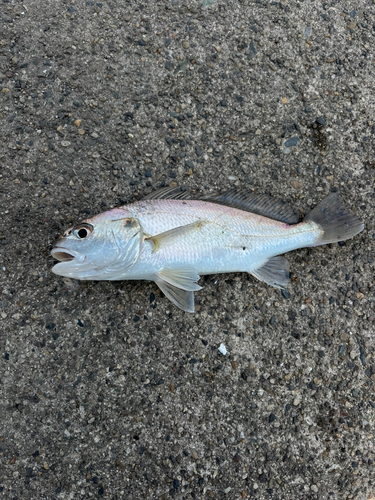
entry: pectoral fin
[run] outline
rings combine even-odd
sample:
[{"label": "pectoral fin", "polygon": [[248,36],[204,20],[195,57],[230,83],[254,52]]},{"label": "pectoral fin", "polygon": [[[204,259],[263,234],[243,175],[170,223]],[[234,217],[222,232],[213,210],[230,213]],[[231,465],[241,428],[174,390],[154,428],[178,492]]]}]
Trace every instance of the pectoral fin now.
[{"label": "pectoral fin", "polygon": [[164,232],[154,236],[147,237],[145,241],[150,241],[153,245],[153,252],[155,252],[170,245],[174,243],[180,238],[194,231],[198,231],[208,222],[204,221],[198,221],[193,223],[178,227]]},{"label": "pectoral fin", "polygon": [[190,291],[183,290],[174,286],[169,283],[159,280],[161,281],[156,281],[156,283],[160,289],[171,302],[181,309],[187,312],[195,312],[194,303],[194,292]]},{"label": "pectoral fin", "polygon": [[282,288],[286,287],[288,282],[289,276],[289,262],[285,258],[280,256],[270,258],[263,266],[250,273],[260,280],[268,284],[277,288]]}]

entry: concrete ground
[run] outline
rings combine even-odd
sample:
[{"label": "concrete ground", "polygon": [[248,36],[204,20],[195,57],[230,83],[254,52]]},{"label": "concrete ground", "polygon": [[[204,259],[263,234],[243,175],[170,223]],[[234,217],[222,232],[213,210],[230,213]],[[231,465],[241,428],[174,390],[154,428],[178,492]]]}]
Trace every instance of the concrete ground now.
[{"label": "concrete ground", "polygon": [[[0,6],[0,221],[1,283],[0,316],[0,497],[8,499],[242,499],[373,499],[375,494],[374,443],[375,374],[374,191],[374,30],[375,6],[373,1],[166,0],[160,1],[2,0]],[[204,193],[239,186],[283,197],[304,214],[331,192],[339,192],[349,208],[365,222],[365,231],[346,243],[296,251],[288,255],[293,276],[287,293],[278,291],[244,274],[207,277],[196,297],[197,313],[180,312],[149,282],[73,282],[51,274],[50,246],[71,223],[139,198],[160,186],[173,183]],[[221,343],[228,349],[224,356],[218,349]]]}]

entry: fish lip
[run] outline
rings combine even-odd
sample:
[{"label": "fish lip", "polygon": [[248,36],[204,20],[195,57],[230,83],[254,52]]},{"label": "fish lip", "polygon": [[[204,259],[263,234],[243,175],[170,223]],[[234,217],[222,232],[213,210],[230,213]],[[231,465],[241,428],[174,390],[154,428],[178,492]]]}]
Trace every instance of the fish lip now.
[{"label": "fish lip", "polygon": [[52,257],[59,261],[61,263],[69,263],[74,261],[78,263],[81,263],[85,261],[86,257],[78,252],[62,247],[54,247],[51,252]]}]

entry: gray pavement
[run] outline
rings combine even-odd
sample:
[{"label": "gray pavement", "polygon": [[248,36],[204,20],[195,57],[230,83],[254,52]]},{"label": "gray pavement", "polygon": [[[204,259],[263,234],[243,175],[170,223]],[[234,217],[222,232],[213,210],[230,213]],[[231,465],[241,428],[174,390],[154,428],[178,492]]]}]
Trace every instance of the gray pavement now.
[{"label": "gray pavement", "polygon": [[[373,1],[224,1],[220,0],[104,1],[2,1],[0,5],[0,291],[0,497],[8,499],[286,499],[339,499],[369,500],[374,498],[375,319],[374,136],[374,32],[375,6]],[[202,193],[242,186],[284,198],[304,214],[331,192],[339,192],[348,207],[366,222],[365,231],[348,242],[289,253],[292,277],[288,292],[282,293],[244,274],[210,276],[202,280],[203,290],[196,294],[197,313],[188,315],[174,307],[151,282],[73,282],[51,274],[50,246],[71,223],[139,198],[160,186],[174,184]]]}]

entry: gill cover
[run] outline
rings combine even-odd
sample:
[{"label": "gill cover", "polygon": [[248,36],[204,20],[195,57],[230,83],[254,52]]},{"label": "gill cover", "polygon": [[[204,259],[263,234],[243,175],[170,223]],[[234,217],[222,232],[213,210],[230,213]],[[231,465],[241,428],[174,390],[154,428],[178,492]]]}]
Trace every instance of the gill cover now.
[{"label": "gill cover", "polygon": [[[102,269],[102,272],[107,275],[106,279],[121,279],[121,276],[131,267],[137,262],[142,248],[143,238],[143,230],[138,220],[134,218],[121,219],[122,226],[126,233],[126,244],[124,245],[121,235],[118,231],[118,226],[114,227],[110,227],[110,230],[117,248],[117,254],[116,258]],[[118,220],[109,221],[109,224],[119,222]]]}]

